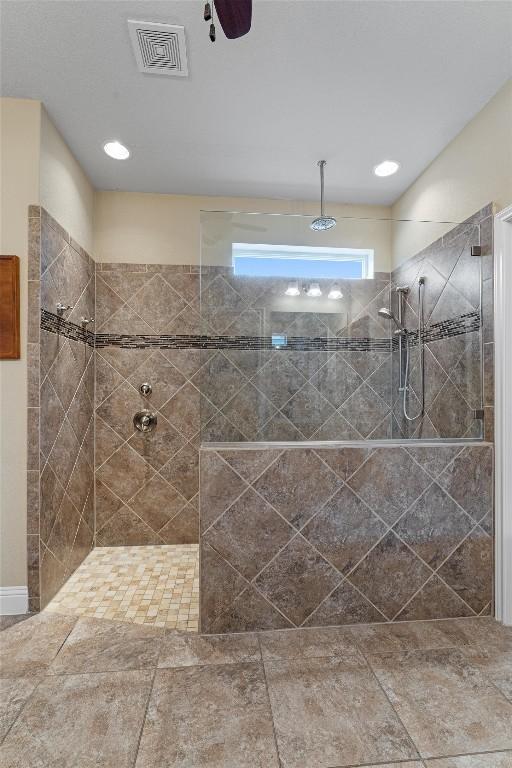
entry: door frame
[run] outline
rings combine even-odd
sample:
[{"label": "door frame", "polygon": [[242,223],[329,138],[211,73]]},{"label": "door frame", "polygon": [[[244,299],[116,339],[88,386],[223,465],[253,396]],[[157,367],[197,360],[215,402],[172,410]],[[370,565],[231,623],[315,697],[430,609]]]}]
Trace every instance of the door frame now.
[{"label": "door frame", "polygon": [[507,625],[512,625],[512,204],[494,216],[494,323],[495,345],[495,604],[496,618]]}]

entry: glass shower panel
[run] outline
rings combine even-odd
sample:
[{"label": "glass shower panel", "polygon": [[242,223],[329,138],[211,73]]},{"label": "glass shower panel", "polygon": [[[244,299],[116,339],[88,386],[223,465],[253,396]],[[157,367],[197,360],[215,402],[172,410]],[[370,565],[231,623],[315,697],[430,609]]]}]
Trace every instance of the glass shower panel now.
[{"label": "glass shower panel", "polygon": [[[434,439],[483,438],[482,345],[482,263],[478,248],[480,244],[480,225],[477,221],[456,225],[443,225],[448,228],[441,237],[427,238],[427,244],[393,270],[391,276],[392,305],[397,313],[400,301],[403,307],[403,323],[409,332],[406,339],[395,338],[393,345],[393,437]],[[394,246],[399,253],[401,243],[415,240],[410,236],[413,225],[415,237],[425,225],[418,222],[394,222]],[[408,347],[409,359],[407,389],[403,388]],[[418,335],[419,324],[424,330]],[[421,237],[418,244],[426,239]]]},{"label": "glass shower panel", "polygon": [[[209,442],[340,440],[367,438],[374,431],[390,429],[391,336],[389,326],[378,319],[377,308],[389,301],[389,268],[390,222],[346,220],[338,224],[337,232],[311,232],[310,217],[254,214],[203,213],[202,221],[201,303],[202,333],[209,339],[202,369],[202,441]],[[366,381],[373,375],[374,390]]]},{"label": "glass shower panel", "polygon": [[[201,442],[206,443],[277,441],[329,441],[404,438],[481,437],[481,423],[473,417],[481,405],[480,264],[469,248],[478,242],[478,225],[460,226],[428,222],[399,222],[386,219],[344,218],[329,232],[312,232],[308,216],[203,211],[201,221],[200,307],[203,362],[197,380],[201,393]],[[378,312],[385,307],[401,317],[405,332],[397,335],[398,325],[385,313]],[[419,277],[423,277],[423,325],[419,335]]]}]

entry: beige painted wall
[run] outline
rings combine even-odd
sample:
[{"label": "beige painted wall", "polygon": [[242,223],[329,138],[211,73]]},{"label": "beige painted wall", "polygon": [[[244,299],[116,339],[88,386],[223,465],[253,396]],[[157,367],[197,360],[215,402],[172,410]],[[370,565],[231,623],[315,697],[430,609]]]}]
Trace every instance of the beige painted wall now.
[{"label": "beige painted wall", "polygon": [[1,409],[0,434],[0,586],[26,586],[26,464],[27,442],[26,434],[27,376],[26,346],[27,340],[27,274],[28,252],[27,211],[29,205],[39,203],[40,103],[35,101],[12,99],[0,99],[0,252],[6,255],[12,254],[20,257],[21,319],[21,359],[16,361],[0,361],[0,403]]},{"label": "beige painted wall", "polygon": [[41,122],[40,185],[40,201],[42,206],[65,228],[81,246],[91,253],[93,238],[93,220],[94,190],[86,175],[49,117],[46,110],[42,107]]},{"label": "beige painted wall", "polygon": [[[512,80],[509,80],[476,116],[438,156],[424,172],[395,203],[392,208],[392,219],[404,219],[444,221],[462,221],[491,201],[496,203],[499,210],[512,203]],[[395,225],[393,243],[394,267],[428,244],[420,228],[408,225]],[[450,229],[448,224],[444,231]]]},{"label": "beige painted wall", "polygon": [[27,318],[28,205],[42,204],[70,233],[74,239],[86,248],[91,248],[92,236],[93,189],[86,176],[39,102],[32,100],[1,98],[0,103],[0,249],[3,254],[14,254],[20,256],[21,316],[21,360],[0,362],[0,587],[26,586],[26,466],[27,444],[26,410],[27,402]]},{"label": "beige painted wall", "polygon": [[[253,198],[233,198],[165,195],[109,191],[98,191],[95,196],[93,252],[97,261],[111,262],[199,264],[201,232],[201,211],[231,211],[314,215],[318,208],[318,202],[311,202]],[[367,247],[376,249],[376,270],[388,270],[390,263],[390,208],[382,206],[358,206],[329,204],[326,211],[339,219],[337,227],[329,233],[321,234],[312,233],[305,222],[295,218],[286,221],[263,217],[259,218],[238,217],[238,224],[245,218],[246,223],[259,227],[254,232],[249,229],[243,233],[244,242],[279,242],[284,237],[288,244],[308,244]],[[216,236],[220,238],[232,224],[227,216],[218,217]],[[209,217],[208,231],[213,231],[216,223]],[[361,218],[360,223],[349,220],[343,223],[343,217]],[[238,234],[244,226],[235,228]]]}]

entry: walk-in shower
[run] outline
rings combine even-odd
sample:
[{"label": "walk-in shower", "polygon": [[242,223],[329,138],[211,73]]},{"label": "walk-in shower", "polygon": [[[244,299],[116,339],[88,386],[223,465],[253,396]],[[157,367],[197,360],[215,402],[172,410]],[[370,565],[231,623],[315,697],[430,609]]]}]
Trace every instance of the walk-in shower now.
[{"label": "walk-in shower", "polygon": [[[492,594],[492,323],[490,277],[482,283],[482,265],[492,271],[492,214],[489,208],[462,225],[339,218],[335,230],[311,231],[312,217],[208,212],[201,214],[201,264],[95,262],[63,243],[62,256],[41,273],[40,349],[35,363],[39,376],[41,472],[31,463],[30,481],[36,480],[39,522],[29,535],[31,607],[45,607],[93,546],[114,571],[140,555],[157,600],[162,566],[168,573],[169,604],[155,605],[136,588],[134,600],[94,607],[99,613],[183,629],[214,632],[472,615],[489,612]],[[41,211],[41,247],[33,240],[33,273],[49,262],[49,247],[63,237],[61,227]],[[156,417],[154,430],[138,430],[132,417],[147,409]],[[54,312],[57,300],[77,307],[63,318]],[[68,270],[75,280],[63,287],[53,277]],[[95,318],[94,332],[78,325],[81,315]]]}]

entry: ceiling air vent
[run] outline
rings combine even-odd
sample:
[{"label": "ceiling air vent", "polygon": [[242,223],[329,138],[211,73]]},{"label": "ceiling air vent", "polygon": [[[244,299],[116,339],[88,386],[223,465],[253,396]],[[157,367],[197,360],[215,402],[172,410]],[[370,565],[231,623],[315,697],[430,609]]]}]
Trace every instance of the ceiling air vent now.
[{"label": "ceiling air vent", "polygon": [[128,20],[128,26],[139,70],[144,73],[163,74],[175,76],[188,76],[188,68],[184,27],[182,26]]}]

